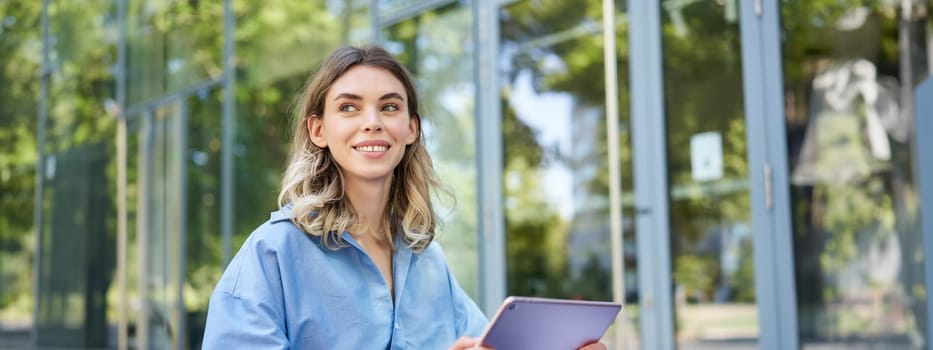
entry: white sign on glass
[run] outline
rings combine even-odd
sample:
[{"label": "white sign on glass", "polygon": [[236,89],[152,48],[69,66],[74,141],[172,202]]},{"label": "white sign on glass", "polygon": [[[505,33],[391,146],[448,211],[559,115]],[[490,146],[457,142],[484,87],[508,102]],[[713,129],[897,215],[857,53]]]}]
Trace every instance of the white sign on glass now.
[{"label": "white sign on glass", "polygon": [[692,136],[690,144],[691,154],[691,162],[692,178],[696,181],[706,181],[720,179],[723,175],[723,160],[721,135],[717,132],[704,132]]}]

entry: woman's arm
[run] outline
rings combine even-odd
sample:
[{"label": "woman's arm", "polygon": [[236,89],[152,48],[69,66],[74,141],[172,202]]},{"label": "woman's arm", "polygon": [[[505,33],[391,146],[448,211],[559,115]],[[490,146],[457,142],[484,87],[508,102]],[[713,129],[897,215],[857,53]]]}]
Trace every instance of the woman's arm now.
[{"label": "woman's arm", "polygon": [[289,345],[283,325],[279,323],[272,307],[263,303],[244,298],[240,298],[223,291],[217,291],[211,296],[202,348],[206,350],[211,349],[225,350],[240,349],[288,349]]},{"label": "woman's arm", "polygon": [[269,233],[281,233],[264,224],[249,237],[228,265],[215,290],[210,299],[202,348],[222,350],[243,349],[288,349],[290,345],[285,324],[285,310],[278,249],[276,244],[270,243],[265,236]]}]

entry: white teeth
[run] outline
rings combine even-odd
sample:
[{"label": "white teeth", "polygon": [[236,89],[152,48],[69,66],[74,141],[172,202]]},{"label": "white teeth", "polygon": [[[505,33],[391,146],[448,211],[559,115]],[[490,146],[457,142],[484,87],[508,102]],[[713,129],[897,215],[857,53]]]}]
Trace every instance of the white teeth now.
[{"label": "white teeth", "polygon": [[387,150],[389,146],[359,146],[355,148],[357,149],[356,150],[363,152],[383,152]]}]

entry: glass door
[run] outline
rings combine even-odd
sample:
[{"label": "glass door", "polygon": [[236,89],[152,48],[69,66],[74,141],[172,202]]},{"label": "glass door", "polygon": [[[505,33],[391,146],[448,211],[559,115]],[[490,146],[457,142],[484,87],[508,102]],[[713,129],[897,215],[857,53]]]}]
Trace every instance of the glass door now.
[{"label": "glass door", "polygon": [[[620,198],[631,197],[631,145],[629,137],[629,94],[627,76],[621,74],[616,81],[619,116],[610,115],[606,99],[607,78],[604,17],[615,16],[615,29],[607,35],[614,35],[616,42],[615,62],[619,72],[628,72],[628,16],[624,1],[614,1],[614,13],[604,14],[604,1],[577,2],[554,0],[509,2],[498,8],[497,92],[501,102],[502,180],[504,207],[507,295],[612,301],[615,293],[630,303],[638,299],[635,280],[636,255],[633,249],[622,250],[623,267],[613,267],[612,215],[624,216],[621,222],[629,222],[634,211],[632,200],[617,203],[620,212],[612,213],[611,183],[618,181],[623,189]],[[627,305],[603,340],[611,346],[631,348],[639,342],[631,322],[638,318],[638,306]],[[618,232],[625,242],[622,247],[633,246],[634,227],[622,225]],[[618,118],[618,140],[610,140],[606,129],[610,118]],[[614,292],[612,283],[614,273],[629,282]],[[609,177],[612,162],[621,169],[618,180]],[[618,158],[610,159],[610,147],[617,151]]]},{"label": "glass door", "polygon": [[748,349],[757,347],[759,331],[758,310],[756,303],[755,275],[746,138],[745,102],[743,94],[742,43],[740,32],[738,3],[734,1],[683,1],[666,0],[660,2],[663,89],[666,132],[666,170],[667,174],[670,235],[669,245],[670,253],[673,323],[677,349]]},{"label": "glass door", "polygon": [[924,254],[919,227],[919,196],[914,179],[914,142],[912,129],[917,117],[913,111],[915,87],[930,76],[933,2],[925,1],[782,1],[780,5],[781,23],[786,135],[793,234],[793,249],[800,344],[806,350],[832,347],[919,348],[929,342],[923,275]]}]

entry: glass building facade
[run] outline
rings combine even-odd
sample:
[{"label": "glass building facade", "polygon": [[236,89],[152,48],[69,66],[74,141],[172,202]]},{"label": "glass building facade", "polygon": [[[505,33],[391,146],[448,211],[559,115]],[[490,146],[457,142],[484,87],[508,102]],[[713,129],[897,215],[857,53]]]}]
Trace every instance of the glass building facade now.
[{"label": "glass building facade", "polygon": [[603,340],[614,349],[932,349],[933,324],[927,294],[933,275],[927,256],[933,246],[933,32],[933,1],[621,0],[172,0],[0,1],[0,348],[139,349],[200,349],[208,299],[227,262],[247,236],[273,211],[287,151],[292,100],[322,59],[338,46],[378,43],[397,56],[415,76],[423,103],[423,130],[437,170],[453,196],[441,196],[436,204],[445,223],[438,235],[460,284],[490,315],[507,295],[619,301],[626,306]]}]

